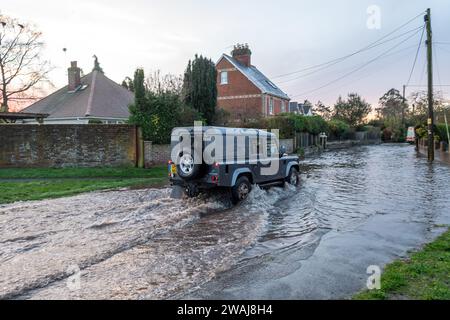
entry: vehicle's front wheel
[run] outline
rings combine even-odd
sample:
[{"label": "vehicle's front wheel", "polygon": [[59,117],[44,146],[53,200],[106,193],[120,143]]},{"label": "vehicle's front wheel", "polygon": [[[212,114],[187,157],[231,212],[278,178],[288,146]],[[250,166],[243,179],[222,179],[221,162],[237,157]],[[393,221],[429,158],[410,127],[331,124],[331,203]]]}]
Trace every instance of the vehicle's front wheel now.
[{"label": "vehicle's front wheel", "polygon": [[286,183],[287,182],[292,185],[296,186],[298,185],[300,180],[299,177],[298,171],[296,168],[292,167],[289,172],[289,174],[286,179]]},{"label": "vehicle's front wheel", "polygon": [[233,203],[236,204],[241,201],[247,198],[247,197],[251,190],[251,185],[249,180],[246,176],[242,176],[237,179],[236,183],[231,189],[231,194]]}]

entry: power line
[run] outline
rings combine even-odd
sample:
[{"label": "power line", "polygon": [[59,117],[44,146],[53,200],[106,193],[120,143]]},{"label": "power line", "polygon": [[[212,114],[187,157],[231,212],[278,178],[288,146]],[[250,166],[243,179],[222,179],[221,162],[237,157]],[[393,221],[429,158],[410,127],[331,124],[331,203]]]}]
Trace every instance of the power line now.
[{"label": "power line", "polygon": [[333,84],[362,69],[368,65],[379,59],[397,47],[410,39],[418,33],[417,31],[416,33],[408,37],[390,48],[381,54],[363,64],[363,65],[347,73],[342,76],[335,79],[317,88],[292,96],[295,97],[308,94],[319,90]]},{"label": "power line", "polygon": [[[334,87],[334,89],[338,89],[351,84],[357,81],[365,78],[380,71],[385,69],[386,65],[379,68],[377,68],[377,70],[370,72],[366,73],[361,77],[359,77],[343,84],[336,87]],[[381,58],[384,59],[391,56],[397,55],[405,51],[410,51],[410,49],[416,48],[416,44],[413,44],[415,45],[405,47],[401,49],[386,55]],[[409,52],[406,54],[401,56],[403,57],[407,55],[408,54],[409,56]],[[392,63],[390,62],[389,62],[387,66],[388,66]]]},{"label": "power line", "polygon": [[342,57],[331,60],[327,62],[315,65],[301,69],[296,71],[271,77],[273,79],[279,78],[309,70],[329,64],[338,61],[342,61],[365,50],[371,49],[371,47],[375,45],[382,40],[393,34],[407,25],[422,15],[425,11],[424,11],[412,18],[406,22],[389,33],[380,38],[374,42],[352,53]]},{"label": "power line", "polygon": [[410,73],[409,76],[406,86],[410,83],[412,75],[414,71],[416,64],[417,60],[420,50],[421,47],[424,34],[425,28],[424,29],[423,27],[421,36],[419,42],[419,43],[414,60],[412,68]]},{"label": "power line", "polygon": [[[335,90],[351,84],[355,82],[377,73],[384,70],[385,68],[390,66],[390,64],[386,65],[385,65],[380,68],[378,68],[373,72],[366,73],[361,77],[359,77],[350,81],[339,86],[334,88]],[[384,56],[384,58],[388,57],[389,56],[395,55],[408,49],[410,49],[414,47],[416,47],[416,45],[414,45],[402,49],[388,55]]]},{"label": "power line", "polygon": [[418,30],[424,27],[419,27],[414,29],[413,29],[399,35],[395,37],[389,39],[385,41],[372,46],[354,53],[346,56],[342,58],[337,59],[333,62],[325,65],[317,69],[305,74],[300,75],[294,78],[276,82],[279,84],[281,84],[293,81],[302,78],[306,77],[328,68],[356,54],[366,50],[371,49],[391,41],[399,38],[407,34]]}]

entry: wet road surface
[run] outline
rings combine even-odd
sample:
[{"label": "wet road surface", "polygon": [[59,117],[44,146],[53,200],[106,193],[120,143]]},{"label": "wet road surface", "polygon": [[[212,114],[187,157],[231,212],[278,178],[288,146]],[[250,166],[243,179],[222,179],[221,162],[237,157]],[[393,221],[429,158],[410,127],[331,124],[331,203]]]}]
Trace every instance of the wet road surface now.
[{"label": "wet road surface", "polygon": [[169,199],[170,189],[130,190],[97,192],[53,200],[22,202],[0,206],[0,298],[21,299],[86,299],[231,298],[236,299],[255,298],[279,299],[346,298],[364,287],[367,278],[366,269],[370,264],[381,266],[432,239],[443,230],[442,225],[450,223],[450,167],[439,163],[428,165],[425,158],[417,157],[412,147],[407,145],[382,145],[354,148],[337,152],[328,152],[303,163],[301,186],[297,189],[291,187],[263,190],[256,188],[245,202],[233,208],[225,195],[216,194],[188,200]]}]

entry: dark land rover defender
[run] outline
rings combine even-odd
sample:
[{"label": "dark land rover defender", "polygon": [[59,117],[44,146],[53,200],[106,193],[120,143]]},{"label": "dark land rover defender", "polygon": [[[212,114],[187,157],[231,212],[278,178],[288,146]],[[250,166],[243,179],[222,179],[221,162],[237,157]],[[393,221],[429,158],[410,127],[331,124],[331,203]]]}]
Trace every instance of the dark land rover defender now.
[{"label": "dark land rover defender", "polygon": [[279,147],[279,141],[275,134],[264,130],[198,126],[200,127],[182,127],[173,129],[171,139],[171,159],[168,166],[169,178],[174,188],[183,188],[188,196],[193,197],[203,190],[217,187],[230,189],[234,204],[246,198],[250,191],[252,184],[257,184],[262,186],[283,185],[285,181],[296,186],[299,182],[299,157],[286,155],[284,146]]}]

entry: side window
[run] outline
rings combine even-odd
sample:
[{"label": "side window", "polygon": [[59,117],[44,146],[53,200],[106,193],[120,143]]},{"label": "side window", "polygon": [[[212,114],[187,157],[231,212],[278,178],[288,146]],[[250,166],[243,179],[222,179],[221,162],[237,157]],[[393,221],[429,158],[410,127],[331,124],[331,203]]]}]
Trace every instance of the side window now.
[{"label": "side window", "polygon": [[221,82],[219,82],[223,85],[224,84],[228,84],[228,72],[226,71],[222,71],[220,74]]},{"label": "side window", "polygon": [[281,101],[281,111],[282,113],[286,112],[285,103],[285,101]]},{"label": "side window", "polygon": [[267,156],[272,157],[277,155],[278,153],[278,146],[276,142],[271,139],[267,141]]},{"label": "side window", "polygon": [[249,139],[250,149],[250,156],[252,159],[256,159],[257,158],[259,149],[258,146],[257,138],[252,137]]}]

